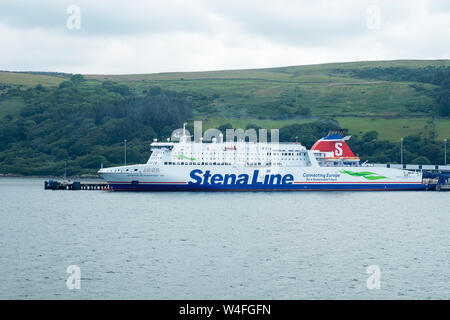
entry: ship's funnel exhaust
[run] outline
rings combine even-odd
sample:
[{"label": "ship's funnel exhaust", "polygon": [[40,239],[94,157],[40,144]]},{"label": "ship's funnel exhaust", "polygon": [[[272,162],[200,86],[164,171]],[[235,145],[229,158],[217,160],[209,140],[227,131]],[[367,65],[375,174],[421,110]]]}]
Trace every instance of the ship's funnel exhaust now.
[{"label": "ship's funnel exhaust", "polygon": [[324,152],[333,152],[335,157],[354,158],[355,156],[345,141],[349,140],[351,136],[347,136],[343,137],[343,131],[330,131],[327,136],[317,141],[310,150],[316,150]]}]

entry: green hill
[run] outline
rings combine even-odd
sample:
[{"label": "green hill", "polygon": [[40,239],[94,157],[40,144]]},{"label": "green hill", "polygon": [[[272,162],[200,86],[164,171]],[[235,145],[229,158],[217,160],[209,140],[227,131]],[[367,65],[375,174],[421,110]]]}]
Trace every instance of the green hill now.
[{"label": "green hill", "polygon": [[293,142],[297,138],[308,147],[330,129],[345,128],[354,136],[351,140],[352,148],[365,160],[380,162],[398,162],[400,137],[405,137],[405,162],[425,161],[443,163],[443,138],[450,138],[450,60],[404,60],[341,63],[244,70],[124,75],[78,75],[38,72],[0,72],[0,173],[45,174],[61,173],[66,161],[70,174],[95,172],[102,162],[105,166],[121,164],[123,155],[122,145],[125,138],[128,142],[129,162],[144,162],[148,156],[148,143],[154,138],[165,139],[186,120],[203,120],[203,128],[280,128],[280,139]]},{"label": "green hill", "polygon": [[40,72],[14,72],[0,71],[0,84],[5,85],[15,85],[27,87],[33,87],[39,84],[46,86],[57,86],[63,81],[67,79],[67,76],[64,76],[64,74]]},{"label": "green hill", "polygon": [[[205,103],[196,107],[194,111],[195,118],[206,120],[205,127],[214,127],[228,122],[234,125],[245,123],[253,123],[263,126],[275,127],[318,118],[337,118],[353,133],[358,133],[376,130],[380,132],[382,138],[396,140],[405,135],[417,133],[423,130],[432,116],[430,109],[434,102],[437,86],[431,83],[420,83],[414,78],[409,81],[393,81],[360,78],[347,71],[371,68],[402,68],[414,70],[430,67],[450,67],[450,60],[400,60],[394,61],[360,62],[326,64],[264,69],[177,73],[146,74],[138,75],[90,75],[85,78],[103,81],[108,80],[129,85],[139,92],[143,92],[153,86],[158,86],[164,89],[194,93],[204,96]],[[441,138],[450,136],[450,122],[446,119],[440,119],[437,126],[438,134]],[[396,130],[382,130],[386,119],[391,119],[390,123],[395,124]],[[267,119],[276,120],[268,125]]]}]

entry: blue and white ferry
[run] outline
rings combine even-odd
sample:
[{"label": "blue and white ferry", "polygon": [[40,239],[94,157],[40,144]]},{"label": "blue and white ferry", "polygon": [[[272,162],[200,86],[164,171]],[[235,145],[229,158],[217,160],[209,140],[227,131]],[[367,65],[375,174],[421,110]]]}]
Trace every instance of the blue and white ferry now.
[{"label": "blue and white ferry", "polygon": [[315,143],[310,151],[299,143],[241,142],[222,142],[223,138],[214,139],[209,143],[191,141],[190,136],[182,136],[179,142],[162,142],[154,141],[151,145],[151,155],[146,164],[140,164],[106,168],[100,169],[98,173],[115,191],[276,191],[349,190],[425,190],[421,172],[394,168],[376,167],[361,163],[360,159],[353,154],[346,142],[350,137],[344,137],[338,132],[332,132]]}]

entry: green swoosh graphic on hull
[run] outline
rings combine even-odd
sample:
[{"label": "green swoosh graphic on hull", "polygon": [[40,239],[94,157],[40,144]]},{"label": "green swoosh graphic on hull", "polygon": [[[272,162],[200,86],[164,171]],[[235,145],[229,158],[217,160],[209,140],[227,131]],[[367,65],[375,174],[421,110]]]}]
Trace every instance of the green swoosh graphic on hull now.
[{"label": "green swoosh graphic on hull", "polygon": [[362,177],[368,180],[373,180],[386,179],[387,177],[379,175],[373,172],[364,171],[362,172],[356,172],[345,170],[339,170],[339,172],[344,173],[349,175],[358,177]]},{"label": "green swoosh graphic on hull", "polygon": [[173,156],[176,158],[179,159],[184,159],[192,161],[196,161],[196,159],[194,158],[190,158],[186,156],[182,155]]}]

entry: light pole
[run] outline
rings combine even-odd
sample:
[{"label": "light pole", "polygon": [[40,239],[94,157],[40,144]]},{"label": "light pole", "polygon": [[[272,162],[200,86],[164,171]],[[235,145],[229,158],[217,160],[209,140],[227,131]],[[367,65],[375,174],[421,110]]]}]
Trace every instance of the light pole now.
[{"label": "light pole", "polygon": [[126,165],[127,159],[126,160],[127,155],[126,146],[127,141],[125,138],[124,143],[124,165]]},{"label": "light pole", "polygon": [[401,138],[401,164],[403,167],[403,138]]}]

